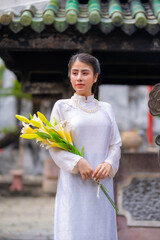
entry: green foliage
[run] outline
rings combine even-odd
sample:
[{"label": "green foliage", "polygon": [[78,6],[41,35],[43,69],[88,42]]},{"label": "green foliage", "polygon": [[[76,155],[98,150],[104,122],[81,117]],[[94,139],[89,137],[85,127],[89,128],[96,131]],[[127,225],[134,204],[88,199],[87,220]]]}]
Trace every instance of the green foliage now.
[{"label": "green foliage", "polygon": [[1,132],[5,134],[10,133],[17,134],[18,132],[16,127],[14,126],[8,126],[10,127],[5,127],[1,129]]},{"label": "green foliage", "polygon": [[22,92],[21,87],[21,83],[16,79],[14,80],[13,81],[13,85],[10,87],[4,88],[0,88],[0,97],[3,97],[14,96],[20,99],[31,99],[31,95],[30,94],[26,94]]},{"label": "green foliage", "polygon": [[3,62],[0,66],[0,97],[3,97],[14,96],[20,99],[24,98],[27,99],[31,99],[31,95],[30,94],[26,94],[22,92],[21,87],[21,83],[16,79],[13,80],[13,85],[10,87],[4,88],[2,87],[3,77],[5,70],[7,69],[4,63]]},{"label": "green foliage", "polygon": [[[0,97],[3,97],[14,96],[19,99],[31,99],[31,95],[30,94],[26,94],[22,92],[21,87],[21,83],[16,79],[13,80],[13,82],[12,86],[4,88],[2,86],[4,73],[7,68],[6,67],[4,63],[3,62],[0,66]],[[10,133],[18,134],[17,128],[13,126],[8,126],[10,127],[6,127],[2,129],[1,128],[1,132],[5,134]]]},{"label": "green foliage", "polygon": [[55,117],[53,118],[54,120],[54,125],[56,126],[57,125],[57,121]]},{"label": "green foliage", "polygon": [[36,132],[37,135],[43,139],[50,139],[51,137],[51,136],[45,133],[40,132]]},{"label": "green foliage", "polygon": [[81,150],[81,155],[83,158],[84,147],[84,145]]},{"label": "green foliage", "polygon": [[29,114],[31,121],[33,118],[32,114],[30,112]]},{"label": "green foliage", "polygon": [[108,190],[104,187],[105,186],[100,183],[99,184],[100,184],[100,187],[110,202],[114,208],[117,213],[118,213],[119,209],[118,208],[111,198],[110,197],[108,193],[107,194]]},{"label": "green foliage", "polygon": [[3,62],[0,66],[0,88],[1,90],[2,86],[3,75],[6,69],[6,68],[4,63]]}]

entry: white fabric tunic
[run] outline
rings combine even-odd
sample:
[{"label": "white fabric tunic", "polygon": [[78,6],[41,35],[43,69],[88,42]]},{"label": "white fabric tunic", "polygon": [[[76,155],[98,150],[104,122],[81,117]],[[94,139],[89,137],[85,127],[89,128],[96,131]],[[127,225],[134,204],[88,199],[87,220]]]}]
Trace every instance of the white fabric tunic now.
[{"label": "white fabric tunic", "polygon": [[[83,181],[77,167],[77,163],[82,157],[57,148],[51,148],[49,151],[53,159],[60,169],[60,173],[56,197],[54,221],[54,240],[117,240],[117,234],[115,210],[102,191],[100,189],[100,197],[97,199],[97,185],[93,180],[89,179]],[[113,178],[117,171],[119,166],[121,140],[112,109],[110,104],[99,101],[99,106],[97,112],[88,113],[77,107],[72,99],[63,99],[57,101],[54,105],[51,115],[51,123],[54,117],[58,120],[56,121],[66,120],[70,123],[72,140],[74,145],[80,152],[84,145],[84,157],[95,170],[98,165],[99,164],[105,161],[111,164],[112,168],[107,178],[100,181],[109,191],[110,196],[114,201],[113,186]],[[96,107],[94,95],[89,96],[86,98],[75,93],[74,96],[77,100],[79,104],[87,109],[92,109]]]}]

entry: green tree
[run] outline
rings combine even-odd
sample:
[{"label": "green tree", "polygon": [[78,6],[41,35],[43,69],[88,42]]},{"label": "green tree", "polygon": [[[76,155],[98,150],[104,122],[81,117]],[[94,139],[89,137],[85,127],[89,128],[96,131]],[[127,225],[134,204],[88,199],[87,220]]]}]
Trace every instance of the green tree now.
[{"label": "green tree", "polygon": [[[8,70],[3,62],[0,66],[0,97],[7,97],[12,96],[16,97],[17,109],[16,111],[19,115],[21,111],[21,107],[22,99],[32,100],[32,96],[33,95],[24,93],[21,88],[21,84],[17,79],[13,79],[13,82],[11,86],[3,88],[3,78],[5,70]],[[19,135],[19,130],[20,132],[18,125],[18,119],[15,127],[13,126],[6,127],[2,129],[3,134],[4,132],[4,136],[1,140],[0,138],[0,148],[2,148],[6,146],[12,142],[16,140]]]}]

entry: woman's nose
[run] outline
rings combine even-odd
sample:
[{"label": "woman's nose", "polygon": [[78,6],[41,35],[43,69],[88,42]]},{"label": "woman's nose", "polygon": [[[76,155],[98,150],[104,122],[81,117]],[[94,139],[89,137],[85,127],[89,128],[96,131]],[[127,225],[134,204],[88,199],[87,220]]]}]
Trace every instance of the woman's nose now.
[{"label": "woman's nose", "polygon": [[81,73],[78,73],[77,77],[80,82],[82,80],[82,76]]}]

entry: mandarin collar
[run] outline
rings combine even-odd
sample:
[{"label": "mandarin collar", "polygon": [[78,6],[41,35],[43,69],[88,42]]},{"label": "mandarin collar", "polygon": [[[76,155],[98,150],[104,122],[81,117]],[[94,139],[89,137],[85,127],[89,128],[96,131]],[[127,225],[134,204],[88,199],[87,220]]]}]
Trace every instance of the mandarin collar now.
[{"label": "mandarin collar", "polygon": [[85,96],[78,95],[77,93],[74,93],[74,98],[81,102],[92,102],[94,99],[94,94],[90,95],[91,96],[87,96],[87,100]]}]

